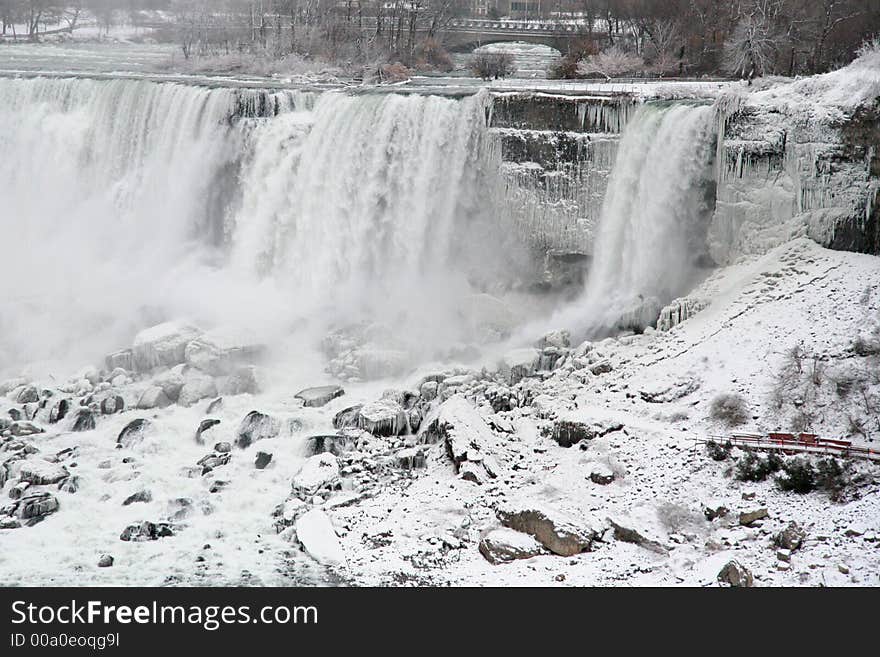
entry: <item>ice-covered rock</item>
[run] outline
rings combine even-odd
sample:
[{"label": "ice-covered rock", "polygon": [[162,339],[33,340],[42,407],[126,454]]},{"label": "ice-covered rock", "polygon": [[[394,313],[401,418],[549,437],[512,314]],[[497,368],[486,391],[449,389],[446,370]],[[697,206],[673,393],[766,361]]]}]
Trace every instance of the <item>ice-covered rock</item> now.
[{"label": "ice-covered rock", "polygon": [[64,419],[71,407],[71,400],[66,398],[60,398],[50,408],[48,419],[50,424],[54,424]]},{"label": "ice-covered rock", "polygon": [[32,524],[59,510],[60,505],[56,497],[50,493],[37,491],[25,494],[18,502],[15,514],[20,520],[28,520],[28,524]]},{"label": "ice-covered rock", "polygon": [[337,457],[329,453],[321,453],[308,458],[294,477],[292,481],[292,488],[295,494],[302,498],[307,498],[337,479],[339,475],[339,467]]},{"label": "ice-covered rock", "polygon": [[28,482],[34,485],[45,485],[56,484],[69,476],[67,469],[61,465],[56,463],[52,463],[38,458],[24,460],[19,466],[18,475],[20,480]]},{"label": "ice-covered rock", "polygon": [[159,408],[165,408],[173,404],[160,386],[150,386],[144,390],[138,400],[137,408],[143,410],[149,410]]},{"label": "ice-covered rock", "polygon": [[148,521],[144,521],[139,523],[130,525],[121,533],[120,540],[128,542],[137,542],[154,541],[161,538],[173,536],[173,531],[170,523],[155,523]]},{"label": "ice-covered rock", "polygon": [[188,323],[181,321],[171,321],[151,327],[140,332],[135,336],[133,344],[134,369],[138,371],[147,371],[160,366],[173,366],[185,362],[186,348],[189,343],[201,335],[201,331]]},{"label": "ice-covered rock", "polygon": [[178,402],[181,406],[189,407],[204,399],[217,397],[218,391],[214,379],[209,375],[196,370],[189,370],[185,375],[184,380],[184,384],[180,391]]},{"label": "ice-covered rock", "polygon": [[206,434],[212,429],[221,423],[219,419],[207,418],[200,423],[196,431],[195,437],[196,443],[203,444],[207,441]]},{"label": "ice-covered rock", "polygon": [[185,359],[188,364],[204,372],[214,376],[230,375],[243,365],[251,364],[260,358],[265,350],[265,346],[250,333],[229,328],[223,328],[209,331],[191,340],[185,347]]},{"label": "ice-covered rock", "polygon": [[489,562],[496,565],[520,559],[528,559],[544,553],[544,547],[528,534],[503,527],[491,530],[482,539],[479,544],[479,551]]},{"label": "ice-covered rock", "polygon": [[511,529],[531,535],[542,545],[555,554],[562,556],[571,556],[590,549],[593,543],[604,526],[593,517],[587,515],[575,516],[542,502],[526,500],[509,503],[499,508],[496,513],[502,525]]},{"label": "ice-covered rock", "polygon": [[345,554],[329,518],[324,511],[317,509],[312,509],[297,518],[295,524],[296,538],[307,554],[321,564],[331,566],[345,565]]},{"label": "ice-covered rock", "polygon": [[72,431],[77,432],[82,432],[94,430],[96,427],[95,413],[89,408],[84,407],[77,409],[72,426]]},{"label": "ice-covered rock", "polygon": [[131,448],[142,442],[146,434],[152,427],[150,420],[143,418],[138,418],[128,423],[119,433],[117,439],[117,444],[127,449]]},{"label": "ice-covered rock", "polygon": [[394,399],[385,398],[363,405],[358,412],[357,426],[362,429],[376,436],[388,436],[401,435],[408,432],[409,428],[407,417],[402,406]]},{"label": "ice-covered rock", "polygon": [[296,394],[294,398],[302,400],[305,407],[321,407],[344,394],[343,387],[336,385],[327,385],[304,389]]},{"label": "ice-covered rock", "polygon": [[443,442],[457,472],[465,478],[476,483],[482,483],[488,479],[497,477],[501,469],[496,461],[494,454],[496,440],[490,428],[471,403],[462,397],[457,395],[449,399],[438,408],[436,415],[421,435],[422,442],[431,443]]},{"label": "ice-covered rock", "polygon": [[124,349],[108,354],[105,358],[105,363],[106,369],[112,372],[119,369],[129,372],[134,371],[135,365],[134,353],[132,349]]},{"label": "ice-covered rock", "polygon": [[622,429],[624,425],[612,414],[596,409],[582,409],[559,414],[553,425],[551,436],[561,447],[570,447],[584,440],[588,441]]},{"label": "ice-covered rock", "polygon": [[698,313],[705,308],[707,304],[704,300],[687,297],[683,297],[674,300],[667,305],[661,310],[657,323],[657,329],[661,331],[667,331]]},{"label": "ice-covered rock", "polygon": [[513,350],[504,355],[498,366],[499,372],[509,385],[514,385],[524,378],[534,375],[538,370],[541,359],[541,352],[533,348],[522,348]]},{"label": "ice-covered rock", "polygon": [[281,423],[276,419],[258,411],[251,411],[245,416],[240,425],[237,432],[236,445],[240,448],[245,448],[257,441],[261,440],[274,438],[279,435],[281,428]]}]

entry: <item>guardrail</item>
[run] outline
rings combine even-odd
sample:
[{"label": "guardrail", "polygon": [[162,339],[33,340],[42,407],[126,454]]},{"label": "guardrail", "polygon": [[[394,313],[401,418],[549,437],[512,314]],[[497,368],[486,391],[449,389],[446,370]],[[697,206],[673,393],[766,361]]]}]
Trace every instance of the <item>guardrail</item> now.
[{"label": "guardrail", "polygon": [[851,441],[832,439],[823,439],[814,434],[771,433],[767,435],[753,434],[733,434],[729,436],[715,436],[694,439],[701,444],[712,443],[759,450],[760,451],[774,451],[786,454],[804,453],[822,455],[840,456],[846,458],[855,458],[880,462],[880,450],[876,450],[852,445]]}]

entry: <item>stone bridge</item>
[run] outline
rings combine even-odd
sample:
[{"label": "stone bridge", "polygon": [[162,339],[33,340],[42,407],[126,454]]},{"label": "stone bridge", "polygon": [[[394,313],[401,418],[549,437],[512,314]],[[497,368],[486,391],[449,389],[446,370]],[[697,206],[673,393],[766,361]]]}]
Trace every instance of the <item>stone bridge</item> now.
[{"label": "stone bridge", "polygon": [[527,21],[476,19],[457,19],[450,22],[444,31],[444,42],[448,50],[455,52],[469,52],[480,46],[499,42],[520,41],[548,45],[562,52],[566,52],[571,41],[582,36],[581,26],[570,24]]}]

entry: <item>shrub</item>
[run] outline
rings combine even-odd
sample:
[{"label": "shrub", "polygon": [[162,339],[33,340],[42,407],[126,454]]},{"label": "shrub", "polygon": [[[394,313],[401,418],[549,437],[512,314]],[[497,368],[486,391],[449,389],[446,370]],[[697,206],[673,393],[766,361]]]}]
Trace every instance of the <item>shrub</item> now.
[{"label": "shrub", "polygon": [[723,422],[730,426],[736,426],[741,425],[747,422],[749,418],[748,406],[746,400],[741,396],[736,394],[724,393],[714,398],[711,404],[710,417],[715,420]]},{"label": "shrub", "polygon": [[776,478],[777,484],[781,490],[794,492],[804,494],[811,492],[816,488],[816,472],[810,462],[802,458],[796,458],[782,464],[783,474]]},{"label": "shrub", "polygon": [[401,82],[410,79],[410,71],[405,65],[400,62],[396,62],[392,64],[387,64],[382,67],[381,70],[380,78],[382,82]]},{"label": "shrub", "polygon": [[732,447],[729,442],[723,445],[715,442],[708,442],[706,445],[706,451],[710,458],[716,461],[724,461],[729,457]]},{"label": "shrub", "polygon": [[760,457],[753,452],[748,452],[736,462],[736,478],[741,481],[760,482],[766,480],[768,476],[777,472],[781,469],[783,464],[782,460],[778,455],[771,453],[765,457]]},{"label": "shrub", "polygon": [[851,482],[848,469],[841,466],[837,460],[828,456],[818,461],[816,465],[816,487],[830,494],[831,498],[836,501],[840,499]]},{"label": "shrub", "polygon": [[429,37],[420,42],[416,48],[415,53],[416,60],[419,68],[431,68],[442,71],[449,71],[453,69],[453,63],[449,54],[443,47],[438,40]]},{"label": "shrub", "polygon": [[496,79],[506,77],[515,72],[514,61],[511,53],[483,52],[475,55],[472,60],[470,66],[472,73],[476,76],[485,79]]},{"label": "shrub", "polygon": [[815,419],[813,413],[805,409],[800,409],[792,416],[791,427],[794,432],[807,432],[811,429]]},{"label": "shrub", "polygon": [[600,75],[609,79],[616,76],[643,72],[645,65],[643,59],[635,54],[627,52],[618,46],[613,46],[603,52],[585,57],[578,65],[578,73],[583,76],[591,76]]}]

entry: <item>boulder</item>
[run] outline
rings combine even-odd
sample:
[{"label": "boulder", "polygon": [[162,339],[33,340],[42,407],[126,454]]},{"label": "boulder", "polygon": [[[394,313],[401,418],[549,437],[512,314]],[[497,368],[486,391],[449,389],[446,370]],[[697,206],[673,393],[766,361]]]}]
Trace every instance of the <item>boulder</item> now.
[{"label": "boulder", "polygon": [[748,526],[758,521],[770,517],[767,508],[759,508],[752,510],[743,512],[739,514],[739,525]]},{"label": "boulder", "polygon": [[257,369],[251,366],[237,368],[232,374],[217,379],[218,390],[221,394],[231,396],[246,394],[256,394],[260,391],[260,387],[257,374]]},{"label": "boulder", "polygon": [[122,369],[128,372],[134,371],[135,367],[135,362],[133,350],[129,349],[115,351],[105,357],[105,361],[106,369],[112,372],[118,369]]},{"label": "boulder", "polygon": [[535,347],[541,350],[550,347],[561,349],[567,349],[571,347],[571,335],[569,331],[565,330],[555,330],[545,334],[535,343]]},{"label": "boulder", "polygon": [[790,522],[785,529],[774,535],[773,540],[774,544],[782,548],[793,552],[800,548],[806,538],[806,531],[795,522]]},{"label": "boulder", "polygon": [[328,515],[319,509],[312,509],[297,518],[295,524],[296,538],[306,553],[322,565],[336,566],[345,565],[345,555]]},{"label": "boulder", "polygon": [[727,584],[733,587],[752,587],[754,582],[753,576],[751,572],[736,560],[731,560],[724,566],[718,574],[717,578],[719,582]]},{"label": "boulder", "polygon": [[725,502],[714,500],[708,500],[702,503],[702,507],[705,518],[710,522],[718,518],[724,517],[728,514],[730,509],[728,507]]},{"label": "boulder", "polygon": [[131,495],[124,500],[122,504],[124,506],[128,506],[132,504],[139,503],[148,503],[152,501],[152,494],[147,490],[141,490]]},{"label": "boulder", "polygon": [[108,554],[105,554],[100,556],[96,566],[100,568],[106,568],[114,566],[114,557]]},{"label": "boulder", "polygon": [[178,403],[182,406],[189,407],[202,400],[208,398],[216,398],[218,391],[214,380],[210,375],[194,370],[186,372],[185,378],[185,382],[179,394]]},{"label": "boulder", "polygon": [[25,481],[34,485],[49,485],[58,483],[70,476],[66,468],[56,463],[51,463],[41,459],[35,458],[33,459],[27,459],[21,462],[18,468],[18,476],[21,481]]},{"label": "boulder", "polygon": [[48,420],[50,424],[54,424],[65,418],[71,407],[71,399],[63,398],[56,401],[51,407],[49,413]]},{"label": "boulder", "polygon": [[137,403],[137,408],[143,410],[149,410],[159,408],[165,408],[172,405],[172,401],[166,394],[160,386],[151,386],[143,391]]},{"label": "boulder", "polygon": [[135,542],[154,541],[160,538],[173,536],[173,531],[170,523],[153,523],[146,520],[141,523],[130,525],[121,533],[120,540],[128,542],[129,541]]},{"label": "boulder", "polygon": [[584,440],[589,441],[622,429],[624,425],[612,416],[590,409],[561,413],[554,423],[551,434],[553,440],[563,447],[570,447]]},{"label": "boulder", "polygon": [[314,387],[302,390],[295,395],[295,398],[302,400],[305,407],[321,407],[344,394],[344,390],[341,386],[335,385],[328,385],[324,386]]},{"label": "boulder", "polygon": [[411,447],[399,450],[395,454],[395,466],[400,469],[407,470],[412,470],[424,468],[427,466],[426,456],[423,449],[415,447]]},{"label": "boulder", "polygon": [[498,364],[498,369],[500,374],[504,379],[508,385],[514,385],[523,379],[534,375],[538,370],[541,359],[541,352],[533,348],[525,348],[511,351],[506,354]]},{"label": "boulder", "polygon": [[132,447],[143,441],[146,433],[152,426],[150,420],[143,418],[138,418],[128,423],[120,432],[117,438],[117,444],[127,449]]},{"label": "boulder", "polygon": [[526,501],[511,503],[498,509],[496,513],[502,525],[511,529],[528,534],[536,539],[539,543],[552,552],[561,556],[571,556],[590,549],[594,540],[598,537],[600,524],[593,518],[586,516],[578,518],[541,502]]},{"label": "boulder", "polygon": [[256,469],[265,469],[271,462],[273,457],[274,456],[270,453],[259,451],[256,455],[254,464]]},{"label": "boulder", "polygon": [[181,391],[185,383],[184,373],[183,371],[185,366],[181,365],[177,365],[169,370],[161,373],[154,377],[151,383],[153,386],[157,386],[162,389],[168,399],[173,402],[177,402]]},{"label": "boulder", "polygon": [[[438,408],[436,416],[421,435],[422,441],[429,443],[443,442],[457,473],[476,483],[481,483],[487,479],[498,476],[500,468],[492,456],[495,442],[494,434],[473,405],[464,398],[456,395],[446,401]],[[461,468],[470,461],[468,466]]]},{"label": "boulder", "polygon": [[339,475],[339,467],[337,458],[333,455],[328,453],[321,453],[308,458],[298,472],[293,478],[292,483],[293,492],[298,496],[304,499],[313,495],[326,486],[335,482]]},{"label": "boulder", "polygon": [[21,520],[26,520],[31,524],[38,522],[47,516],[58,511],[60,507],[58,500],[51,493],[45,492],[31,492],[24,495],[17,503],[16,516]]},{"label": "boulder", "polygon": [[607,465],[603,463],[595,463],[590,465],[590,480],[594,483],[600,485],[607,485],[613,482],[615,478],[615,475],[612,469]]},{"label": "boulder", "polygon": [[246,331],[242,331],[229,328],[212,330],[197,337],[187,344],[185,350],[185,360],[189,365],[214,376],[221,376],[231,374],[243,365],[251,364],[263,355],[265,348],[253,335]]},{"label": "boulder", "polygon": [[100,408],[103,415],[110,415],[122,412],[125,408],[125,403],[123,397],[119,395],[111,395],[105,398],[101,401]]},{"label": "boulder", "polygon": [[650,530],[643,528],[637,528],[634,519],[616,519],[608,518],[608,522],[612,526],[614,538],[618,541],[632,543],[657,554],[664,555],[668,555],[668,549],[655,537],[648,536]]},{"label": "boulder", "polygon": [[274,418],[258,411],[252,411],[245,416],[237,430],[236,446],[240,448],[245,448],[257,441],[261,440],[274,438],[279,435],[281,428],[280,422]]},{"label": "boulder", "polygon": [[35,403],[40,400],[40,396],[39,389],[35,386],[31,385],[27,385],[20,390],[16,396],[15,403],[24,404]]},{"label": "boulder", "polygon": [[362,406],[358,414],[358,427],[376,436],[395,436],[407,433],[409,428],[406,414],[402,406],[396,400],[384,398]]},{"label": "boulder", "polygon": [[339,411],[334,417],[333,424],[334,429],[343,429],[351,427],[357,427],[358,425],[360,415],[360,411],[363,405],[356,405]]},{"label": "boulder", "polygon": [[335,434],[312,436],[308,439],[311,444],[310,449],[311,454],[329,453],[338,457],[354,450],[356,446],[356,437],[341,433]]},{"label": "boulder", "polygon": [[96,427],[95,413],[89,408],[79,408],[76,413],[72,427],[72,431],[77,432],[82,432],[94,430]]},{"label": "boulder", "polygon": [[201,331],[185,322],[171,321],[150,328],[140,332],[135,336],[132,350],[134,370],[144,372],[160,366],[170,367],[185,362],[187,345],[201,335]]},{"label": "boulder", "polygon": [[206,441],[205,434],[222,422],[217,419],[207,418],[209,419],[202,420],[196,432],[195,437],[196,442],[203,445]]},{"label": "boulder", "polygon": [[528,559],[544,553],[544,547],[530,535],[504,527],[491,530],[482,539],[479,544],[479,551],[489,562],[496,565],[520,559]]},{"label": "boulder", "polygon": [[13,422],[9,430],[12,436],[19,437],[24,437],[44,433],[44,429],[29,421],[22,420]]}]

